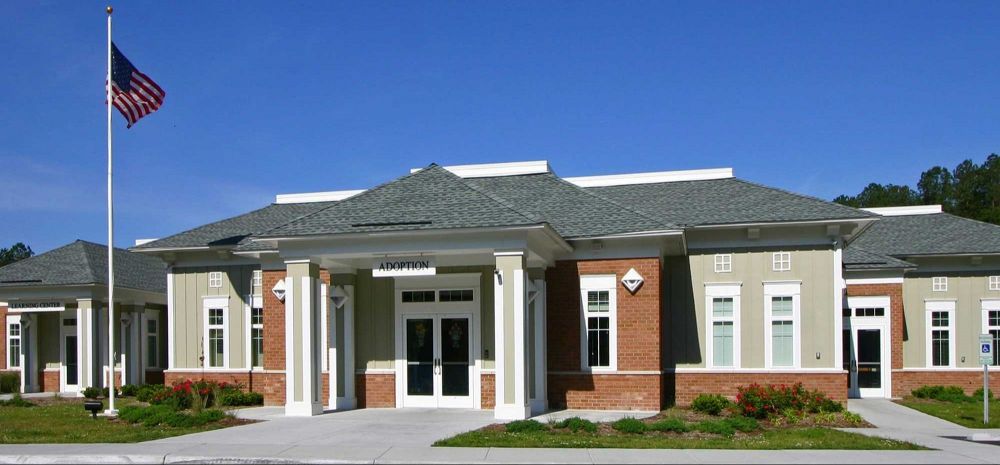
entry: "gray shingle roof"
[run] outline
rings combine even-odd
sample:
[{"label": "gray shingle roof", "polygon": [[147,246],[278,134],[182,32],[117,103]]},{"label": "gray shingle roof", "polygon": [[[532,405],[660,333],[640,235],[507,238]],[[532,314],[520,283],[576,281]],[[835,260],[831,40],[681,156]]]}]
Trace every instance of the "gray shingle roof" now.
[{"label": "gray shingle roof", "polygon": [[656,219],[563,180],[551,173],[540,174],[466,179],[466,182],[476,185],[515,205],[522,211],[529,211],[546,221],[564,238],[572,238],[669,229],[678,229],[673,225]]},{"label": "gray shingle roof", "polygon": [[543,219],[512,204],[436,165],[431,165],[427,168],[392,181],[266,232],[261,236],[272,237],[435,229],[494,227],[541,224]]},{"label": "gray shingle roof", "polygon": [[[0,287],[25,286],[99,284],[108,285],[108,273],[107,246],[85,241],[78,240],[72,243],[0,268]],[[116,287],[127,288],[162,293],[166,292],[167,277],[166,264],[157,258],[127,251],[116,247],[114,251]]]},{"label": "gray shingle roof", "polygon": [[213,246],[234,246],[238,244],[249,245],[248,236],[261,233],[332,205],[337,202],[316,202],[314,203],[286,204],[273,204],[257,210],[241,215],[205,225],[164,238],[135,247],[132,250]]},{"label": "gray shingle roof", "polygon": [[916,268],[914,264],[885,255],[869,251],[852,244],[844,249],[843,263],[845,268],[851,270],[899,269]]},{"label": "gray shingle roof", "polygon": [[1000,253],[1000,226],[981,222],[944,213],[933,214],[896,216],[883,216],[852,242],[848,248],[858,247],[867,250],[877,250],[881,253],[897,257],[932,255],[983,253]]},{"label": "gray shingle roof", "polygon": [[586,188],[602,195],[657,217],[663,221],[684,226],[717,225],[727,224],[869,218],[877,215],[860,210],[815,198],[765,186],[734,178],[723,179],[628,185]]}]

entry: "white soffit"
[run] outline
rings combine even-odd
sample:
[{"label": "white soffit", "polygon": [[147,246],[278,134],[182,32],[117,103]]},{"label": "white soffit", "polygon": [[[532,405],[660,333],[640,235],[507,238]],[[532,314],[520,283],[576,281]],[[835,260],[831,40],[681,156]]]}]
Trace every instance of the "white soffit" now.
[{"label": "white soffit", "polygon": [[[531,161],[500,163],[445,166],[443,168],[462,178],[494,177],[539,174],[551,172],[549,164],[547,160],[540,160],[538,161]],[[421,171],[424,168],[414,168],[410,170],[411,174]]]},{"label": "white soffit", "polygon": [[288,204],[307,203],[333,201],[340,201],[359,194],[366,190],[344,190],[342,191],[336,191],[305,193],[283,194],[276,195],[275,203],[280,204]]},{"label": "white soffit", "polygon": [[563,179],[580,187],[597,187],[627,185],[704,180],[723,179],[734,177],[733,168],[715,168],[708,169],[669,171],[608,175],[576,177],[569,177]]},{"label": "white soffit", "polygon": [[916,206],[904,206],[892,207],[870,208],[863,208],[862,210],[877,214],[883,216],[895,216],[918,215],[922,215],[942,213],[942,205],[918,205]]}]

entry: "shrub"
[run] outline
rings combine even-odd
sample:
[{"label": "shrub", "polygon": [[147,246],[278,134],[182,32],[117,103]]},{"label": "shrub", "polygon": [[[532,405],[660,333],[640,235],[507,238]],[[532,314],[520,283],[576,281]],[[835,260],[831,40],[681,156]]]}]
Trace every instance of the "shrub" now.
[{"label": "shrub", "polygon": [[707,420],[699,423],[695,428],[700,431],[713,434],[717,434],[727,436],[731,436],[735,434],[735,428],[730,423],[725,420]]},{"label": "shrub", "polygon": [[597,425],[591,421],[577,417],[570,417],[558,422],[553,425],[557,428],[566,428],[573,432],[583,431],[592,433],[597,431]]},{"label": "shrub", "polygon": [[20,393],[15,393],[13,397],[9,400],[0,401],[0,406],[5,407],[34,407],[35,404],[22,398]]},{"label": "shrub", "polygon": [[678,418],[667,418],[655,422],[649,425],[648,428],[653,431],[684,433],[690,431],[690,427],[682,420]]},{"label": "shrub", "polygon": [[865,422],[862,416],[853,412],[847,411],[843,411],[842,414],[844,420],[853,425],[861,425]]},{"label": "shrub", "polygon": [[[984,390],[983,388],[978,388],[973,394],[972,396],[972,400],[980,400],[983,398]],[[992,389],[991,389],[987,391],[987,395],[990,400],[994,398],[993,394]]]},{"label": "shrub", "polygon": [[547,427],[541,423],[535,420],[515,420],[517,421],[512,421],[506,424],[506,431],[512,433],[524,433],[546,431]]},{"label": "shrub", "polygon": [[641,434],[647,430],[646,424],[641,421],[634,418],[625,417],[612,423],[612,428],[620,432],[632,434]]},{"label": "shrub", "polygon": [[222,420],[226,414],[219,410],[206,410],[197,414],[188,414],[176,411],[165,405],[153,405],[148,407],[130,406],[123,407],[119,413],[119,418],[130,423],[141,423],[149,428],[160,424],[172,427],[195,427]]},{"label": "shrub", "polygon": [[[962,388],[957,386],[923,386],[911,392],[916,398],[930,399],[947,402],[966,402],[971,400],[964,392]],[[983,394],[980,391],[980,396]]]},{"label": "shrub", "polygon": [[118,392],[121,397],[135,397],[139,388],[135,385],[127,384],[122,386],[121,386]]},{"label": "shrub", "polygon": [[150,402],[156,394],[168,389],[170,389],[161,384],[148,384],[139,386],[135,395],[137,400],[141,402]]},{"label": "shrub", "polygon": [[83,390],[83,394],[85,398],[92,399],[96,399],[102,396],[102,389],[95,387],[88,387]]},{"label": "shrub", "polygon": [[219,405],[224,406],[244,406],[263,405],[263,395],[255,392],[247,392],[245,393],[238,390],[221,390],[219,395],[220,401]]},{"label": "shrub", "polygon": [[17,373],[0,373],[0,394],[15,393],[20,390],[20,375]]},{"label": "shrub", "polygon": [[722,411],[730,405],[730,401],[721,395],[715,394],[699,394],[693,401],[691,406],[693,410],[715,416],[719,415]]},{"label": "shrub", "polygon": [[736,403],[736,411],[744,416],[760,419],[790,410],[800,413],[802,412],[817,413],[824,411],[839,411],[844,408],[838,402],[831,400],[824,394],[818,391],[806,390],[800,382],[793,385],[772,385],[762,386],[755,383],[745,387],[739,387]]},{"label": "shrub", "polygon": [[756,419],[742,416],[734,416],[723,420],[734,429],[743,432],[751,432],[761,428]]}]

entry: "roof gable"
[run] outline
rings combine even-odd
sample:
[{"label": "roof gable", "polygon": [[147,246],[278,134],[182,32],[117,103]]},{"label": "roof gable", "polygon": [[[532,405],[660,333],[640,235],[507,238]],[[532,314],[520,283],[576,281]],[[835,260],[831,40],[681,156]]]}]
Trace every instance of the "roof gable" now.
[{"label": "roof gable", "polygon": [[[107,246],[85,241],[78,240],[72,243],[0,268],[0,286],[74,285],[95,284],[108,284],[108,273]],[[115,247],[114,252],[116,287],[135,289],[161,293],[166,292],[166,264],[157,258],[134,253]]]}]

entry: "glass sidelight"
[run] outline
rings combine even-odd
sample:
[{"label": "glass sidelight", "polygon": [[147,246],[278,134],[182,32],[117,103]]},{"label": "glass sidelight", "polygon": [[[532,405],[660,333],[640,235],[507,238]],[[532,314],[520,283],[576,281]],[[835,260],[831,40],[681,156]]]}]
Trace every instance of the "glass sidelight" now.
[{"label": "glass sidelight", "polygon": [[436,369],[436,362],[434,346],[435,335],[434,326],[434,320],[430,318],[421,318],[406,320],[407,356],[407,394],[413,396],[434,396],[434,377]]},{"label": "glass sidelight", "polygon": [[857,356],[858,388],[882,388],[881,335],[881,330],[877,329],[859,329],[857,332],[857,343],[858,349]]},{"label": "glass sidelight", "polygon": [[442,396],[468,396],[470,392],[469,379],[470,358],[469,337],[469,318],[441,318],[442,333],[441,350],[441,359]]},{"label": "glass sidelight", "polygon": [[78,378],[77,335],[67,335],[65,338],[65,362],[66,380],[65,385],[74,386],[78,384]]}]

